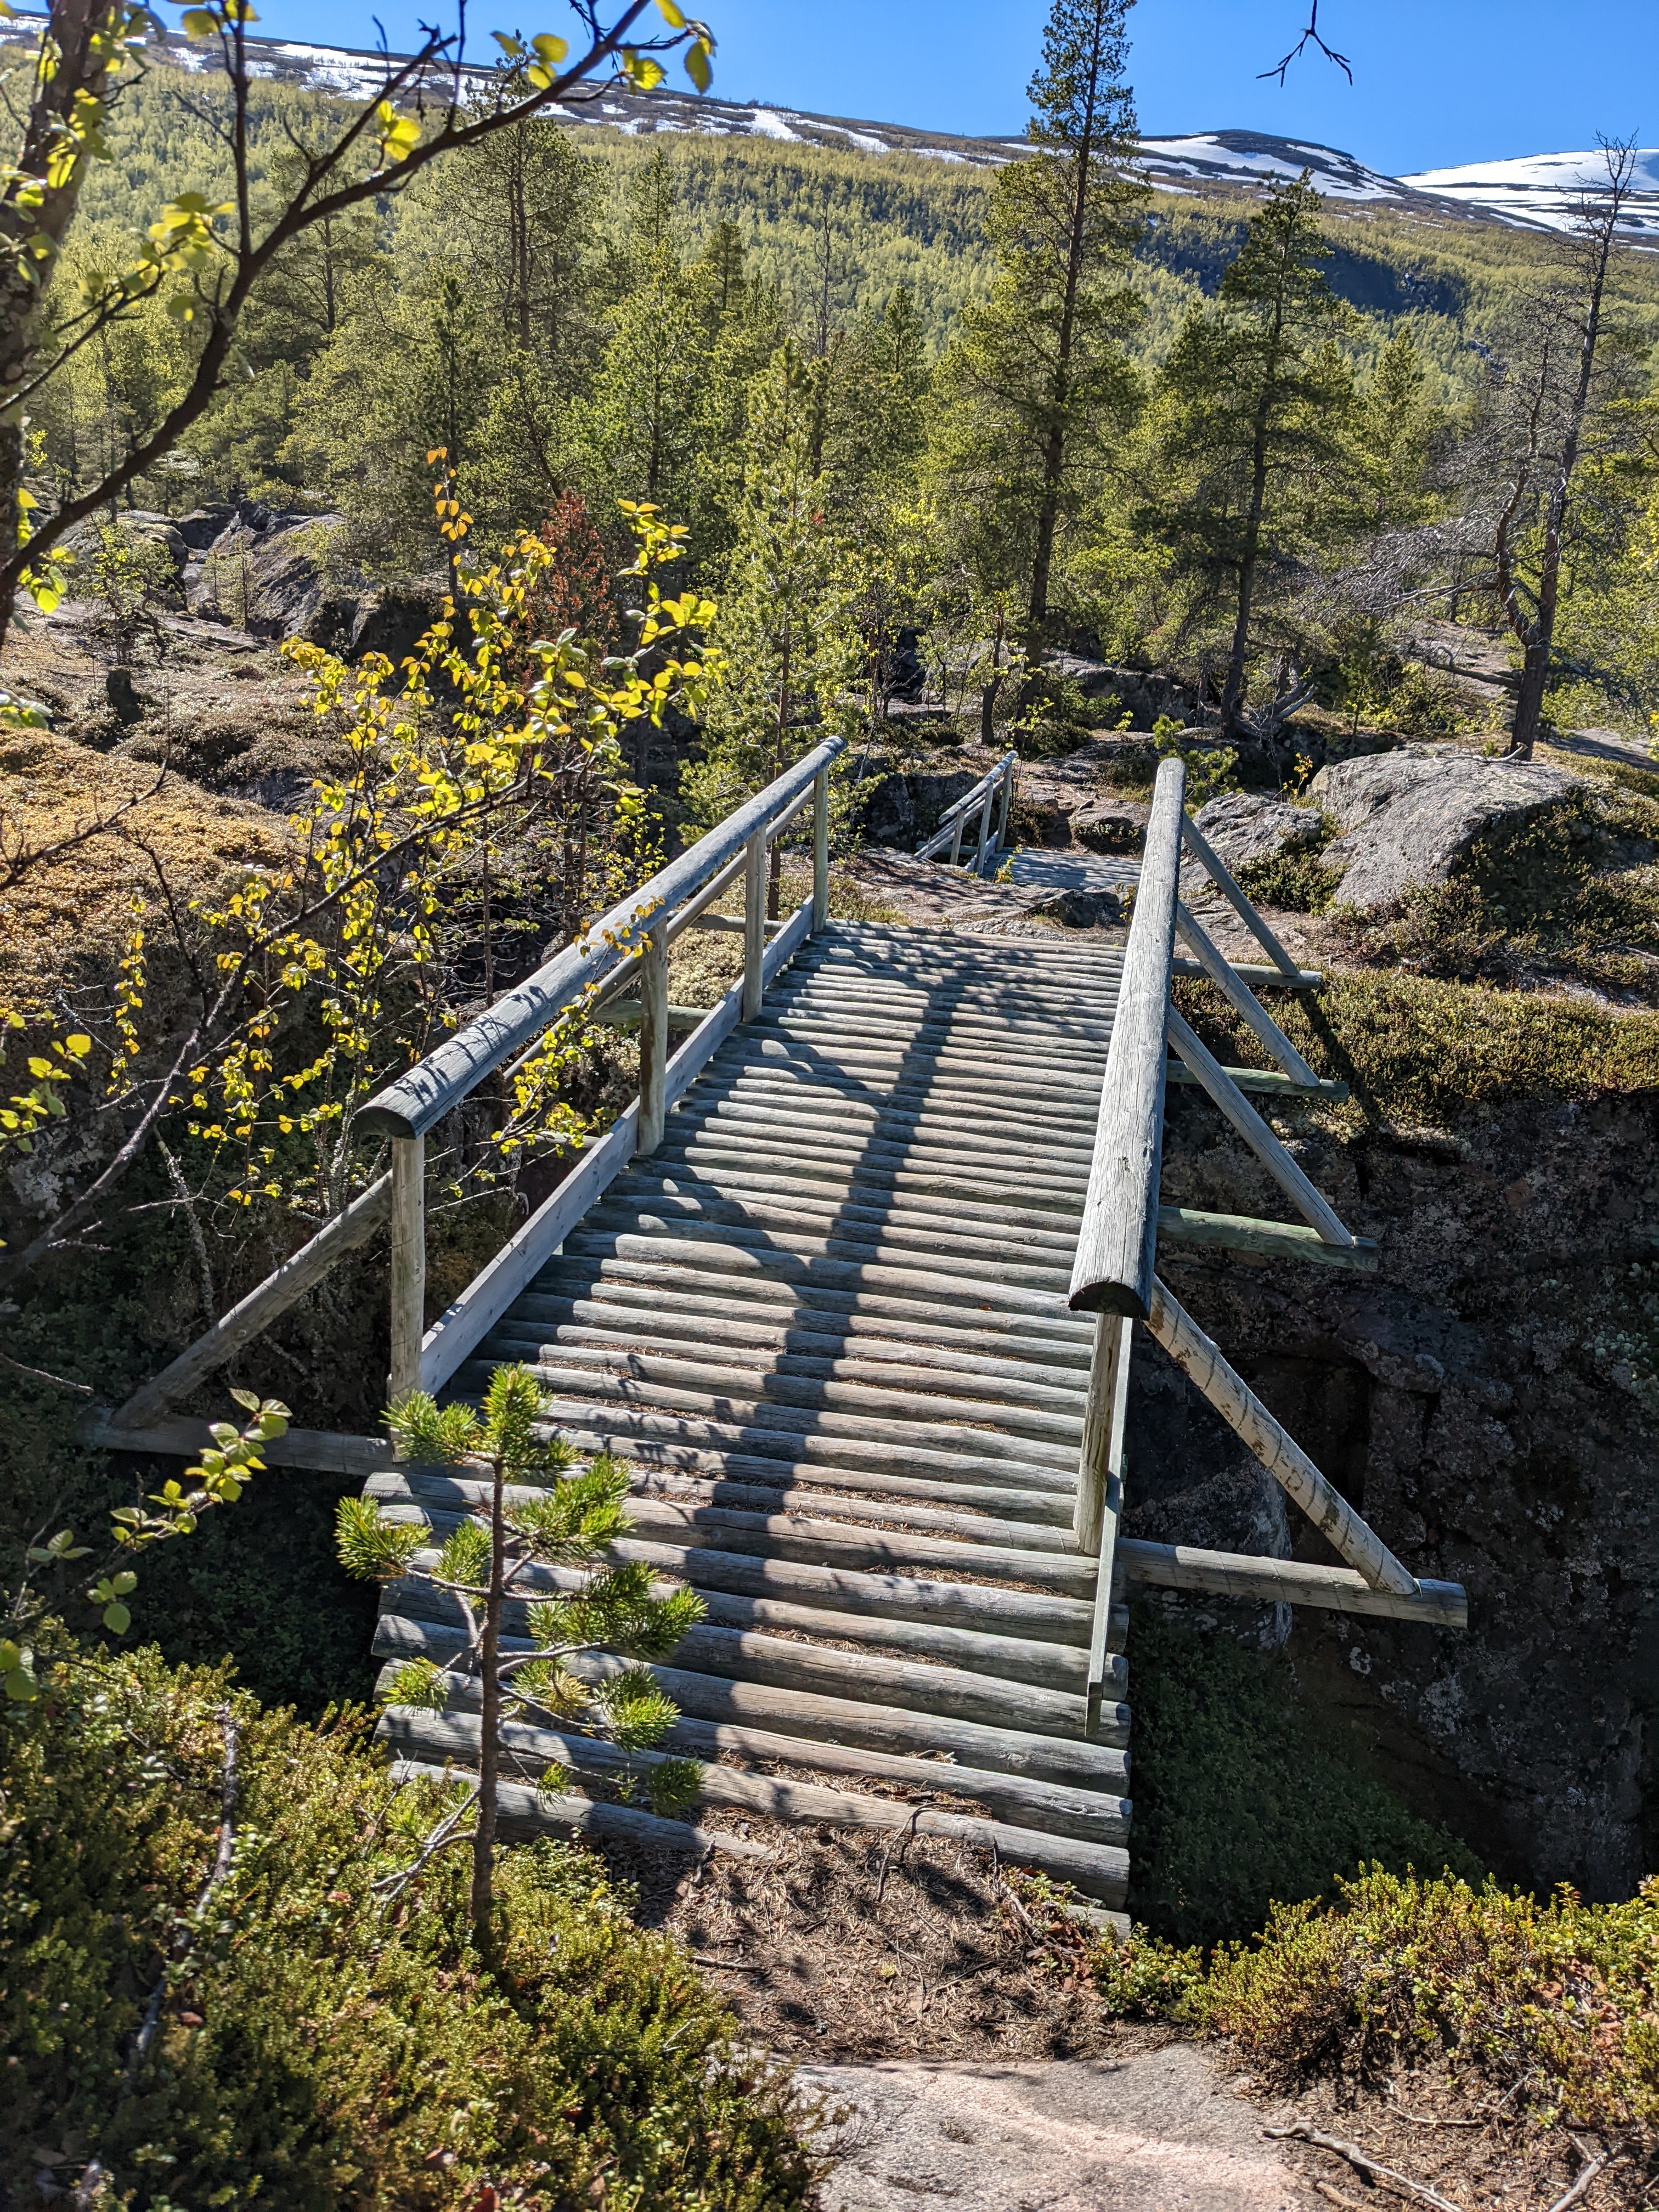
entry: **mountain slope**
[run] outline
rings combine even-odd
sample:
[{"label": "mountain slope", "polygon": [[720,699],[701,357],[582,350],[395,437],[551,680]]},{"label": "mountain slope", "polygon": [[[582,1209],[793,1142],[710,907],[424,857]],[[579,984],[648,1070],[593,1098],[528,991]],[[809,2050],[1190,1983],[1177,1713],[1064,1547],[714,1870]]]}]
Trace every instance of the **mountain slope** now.
[{"label": "mountain slope", "polygon": [[[1567,228],[1585,196],[1607,183],[1606,157],[1600,150],[1557,153],[1426,171],[1401,180],[1413,188],[1457,202],[1492,219],[1517,225],[1558,229]],[[1635,192],[1623,227],[1632,242],[1659,239],[1659,148],[1636,152]]]}]

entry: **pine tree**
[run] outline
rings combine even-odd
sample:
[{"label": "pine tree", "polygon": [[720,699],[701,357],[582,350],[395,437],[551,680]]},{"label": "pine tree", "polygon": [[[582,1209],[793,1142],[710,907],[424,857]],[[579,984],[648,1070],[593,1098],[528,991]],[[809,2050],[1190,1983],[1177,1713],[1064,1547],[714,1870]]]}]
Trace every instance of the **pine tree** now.
[{"label": "pine tree", "polygon": [[844,501],[856,508],[908,483],[927,441],[927,405],[932,378],[924,335],[909,287],[899,285],[879,313],[872,303],[861,309],[839,357],[827,397],[828,435],[825,451]]},{"label": "pine tree", "polygon": [[1115,434],[1133,411],[1139,389],[1123,343],[1142,311],[1127,281],[1146,191],[1133,173],[1136,128],[1131,90],[1122,79],[1128,0],[1055,0],[1043,38],[1043,67],[1030,85],[1031,156],[999,172],[987,219],[998,266],[989,301],[968,313],[939,379],[951,413],[939,450],[945,507],[974,514],[984,552],[1001,573],[985,580],[994,590],[1021,579],[1030,648],[1034,657],[1051,631],[1057,567],[1067,526],[1090,501],[1105,471]]},{"label": "pine tree", "polygon": [[[814,372],[791,341],[781,347],[751,390],[742,506],[714,630],[731,674],[709,702],[702,760],[683,777],[682,793],[696,820],[712,824],[817,743],[857,672],[857,653],[843,609],[839,549],[826,517],[828,483],[811,460]],[[776,908],[776,848],[771,906]]]},{"label": "pine tree", "polygon": [[1438,416],[1427,394],[1427,374],[1411,331],[1401,328],[1388,341],[1360,397],[1357,443],[1368,485],[1368,520],[1377,528],[1424,520],[1434,504],[1426,481],[1429,447]]},{"label": "pine tree", "polygon": [[710,301],[715,319],[722,323],[728,315],[739,312],[745,287],[745,249],[739,229],[734,222],[722,217],[715,225],[702,258],[702,265],[708,275]]},{"label": "pine tree", "polygon": [[1231,629],[1220,717],[1226,730],[1239,725],[1261,578],[1265,568],[1289,574],[1336,521],[1354,517],[1342,501],[1352,466],[1348,440],[1353,402],[1352,374],[1334,342],[1347,317],[1321,266],[1328,252],[1319,217],[1319,198],[1304,173],[1300,179],[1273,187],[1223,277],[1217,299],[1190,314],[1162,372],[1156,397],[1152,456],[1154,486],[1138,520],[1172,551],[1176,571],[1198,585],[1201,604],[1224,607]]},{"label": "pine tree", "polygon": [[611,319],[611,334],[575,442],[597,456],[604,482],[613,496],[652,503],[683,518],[688,513],[713,334],[703,309],[701,273],[685,264],[680,252],[673,167],[659,147],[629,181],[620,276],[625,289]]}]

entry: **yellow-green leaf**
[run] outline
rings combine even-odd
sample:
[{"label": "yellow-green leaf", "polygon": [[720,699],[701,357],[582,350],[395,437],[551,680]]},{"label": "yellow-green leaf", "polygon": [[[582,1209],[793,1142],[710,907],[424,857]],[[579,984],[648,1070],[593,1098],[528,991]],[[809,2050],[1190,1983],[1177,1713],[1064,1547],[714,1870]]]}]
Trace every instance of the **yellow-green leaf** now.
[{"label": "yellow-green leaf", "polygon": [[218,19],[209,9],[198,7],[187,9],[182,16],[181,26],[186,36],[192,40],[204,40],[213,36],[219,27]]},{"label": "yellow-green leaf", "polygon": [[542,33],[533,37],[531,43],[535,52],[544,64],[553,67],[563,62],[568,53],[568,41],[554,34]]},{"label": "yellow-green leaf", "polygon": [[623,58],[623,74],[641,90],[651,90],[664,82],[665,72],[654,57],[635,49],[624,49]]},{"label": "yellow-green leaf", "polygon": [[700,93],[707,93],[712,81],[712,72],[708,48],[699,40],[692,44],[686,52],[685,66],[688,76]]}]

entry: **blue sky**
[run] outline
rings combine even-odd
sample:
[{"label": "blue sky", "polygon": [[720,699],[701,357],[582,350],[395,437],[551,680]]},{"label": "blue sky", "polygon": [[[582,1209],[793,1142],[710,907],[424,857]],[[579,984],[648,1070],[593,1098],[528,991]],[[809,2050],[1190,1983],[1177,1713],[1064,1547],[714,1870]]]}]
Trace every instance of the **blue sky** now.
[{"label": "blue sky", "polygon": [[[1389,173],[1593,145],[1597,130],[1659,143],[1659,12],[1646,0],[1322,0],[1321,32],[1353,62],[1356,83],[1311,52],[1291,69],[1285,89],[1255,74],[1277,61],[1305,21],[1306,0],[1139,0],[1131,18],[1133,77],[1143,129],[1152,134],[1239,126],[1334,144]],[[975,134],[1018,131],[1025,118],[1024,88],[1036,58],[1046,0],[842,0],[817,6],[784,0],[699,0],[720,42],[714,89],[729,98],[767,100],[824,112]],[[377,11],[394,44],[405,44],[422,9],[398,0],[376,10],[372,0],[258,0],[262,30],[274,36],[371,46]],[[479,28],[562,29],[562,0],[471,0],[471,20]]]}]

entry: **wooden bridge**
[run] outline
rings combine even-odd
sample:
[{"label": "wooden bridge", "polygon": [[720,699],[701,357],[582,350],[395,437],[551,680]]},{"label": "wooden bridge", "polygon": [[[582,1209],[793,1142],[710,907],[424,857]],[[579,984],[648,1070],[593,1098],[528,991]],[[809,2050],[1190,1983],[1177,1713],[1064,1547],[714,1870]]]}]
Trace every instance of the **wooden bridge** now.
[{"label": "wooden bridge", "polygon": [[[372,1102],[358,1127],[391,1139],[391,1171],[103,1427],[102,1441],[131,1449],[196,1450],[206,1431],[168,1412],[354,1246],[391,1223],[391,1388],[477,1395],[495,1363],[529,1362],[547,1387],[549,1422],[581,1449],[633,1463],[632,1532],[615,1550],[702,1594],[707,1615],[657,1672],[684,1714],[665,1750],[701,1759],[703,1811],[972,1838],[1121,1906],[1128,1874],[1130,1698],[1124,1591],[1131,1581],[1463,1626],[1462,1589],[1416,1579],[1331,1486],[1156,1278],[1160,1237],[1349,1268],[1375,1265],[1251,1105],[1249,1093],[1329,1092],[1264,1009],[1251,985],[1311,988],[1183,813],[1181,763],[1160,768],[1129,928],[998,939],[830,921],[827,831],[832,743],[824,744]],[[427,1135],[484,1077],[517,1060],[562,1012],[633,1000],[641,1039],[640,1096],[446,1313],[425,1323],[423,1198]],[[1340,1565],[1208,1553],[1122,1538],[1125,1405],[1135,1325],[1158,1340],[1326,1536]],[[1162,1206],[1158,1189],[1165,1089],[1172,1073],[1200,1085],[1272,1172],[1299,1221],[1264,1222]],[[657,1833],[665,1825],[628,1807],[532,1786],[550,1761],[603,1785],[619,1754],[568,1729],[507,1728],[517,1822]],[[292,1431],[270,1459],[361,1473],[385,1513],[445,1530],[478,1501],[462,1475],[402,1465],[376,1440]],[[668,1006],[669,946],[692,927],[743,928],[744,975],[714,1010],[687,1018]],[[386,1591],[375,1649],[388,1661],[455,1656],[466,1623],[440,1594],[410,1581]],[[1012,755],[954,807],[925,851],[988,873],[1006,837]],[[477,1761],[476,1691],[464,1681],[443,1714],[390,1709],[383,1734],[415,1768]],[[1270,1069],[1220,1066],[1170,1001],[1176,973],[1211,976],[1261,1042]],[[1261,945],[1261,965],[1226,962],[1180,896],[1182,849]],[[764,915],[770,846],[810,810],[814,889],[787,921]],[[711,911],[742,880],[743,922]]]}]

